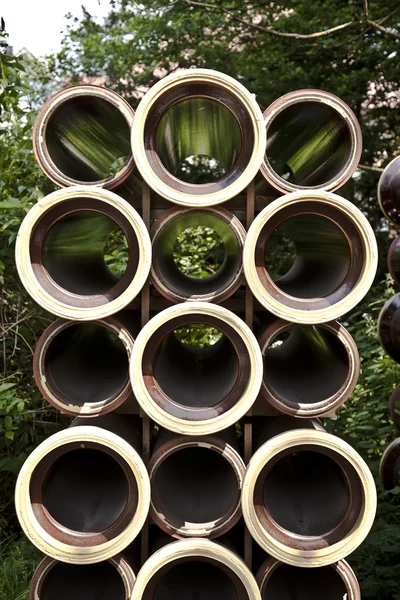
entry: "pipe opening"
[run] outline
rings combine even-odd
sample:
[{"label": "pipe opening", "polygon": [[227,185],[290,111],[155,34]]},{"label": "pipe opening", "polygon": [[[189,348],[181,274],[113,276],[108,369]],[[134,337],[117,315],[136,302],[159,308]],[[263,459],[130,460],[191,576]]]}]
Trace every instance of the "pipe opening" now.
[{"label": "pipe opening", "polygon": [[156,351],[154,362],[154,377],[164,393],[176,403],[188,408],[204,408],[211,407],[221,402],[228,396],[235,386],[239,373],[239,363],[233,342],[218,329],[204,325],[191,322],[189,326],[182,327],[164,336]]},{"label": "pipe opening", "polygon": [[236,473],[228,461],[218,452],[210,448],[192,446],[180,448],[168,455],[159,465],[152,480],[153,502],[157,513],[162,514],[176,529],[181,529],[185,524],[192,523],[198,524],[215,522],[230,515],[236,508],[240,499],[240,486]]},{"label": "pipe opening", "polygon": [[120,110],[110,102],[98,97],[81,95],[65,100],[51,115],[47,123],[45,131],[45,141],[49,155],[52,161],[62,174],[77,181],[88,183],[95,182],[110,178],[121,170],[127,164],[130,154],[130,126]]},{"label": "pipe opening", "polygon": [[155,146],[160,160],[169,173],[181,181],[195,185],[212,183],[223,179],[234,169],[237,164],[242,145],[241,130],[238,120],[228,107],[217,100],[204,97],[191,97],[175,103],[166,110],[159,121],[155,135]]},{"label": "pipe opening", "polygon": [[180,212],[166,216],[164,221],[155,226],[153,241],[154,254],[152,275],[153,281],[162,293],[174,301],[182,301],[190,297],[211,299],[215,301],[220,301],[235,291],[240,284],[242,277],[242,250],[245,233],[239,221],[225,211],[216,214],[212,212],[191,210],[184,213]]},{"label": "pipe opening", "polygon": [[352,252],[347,238],[343,230],[330,219],[314,214],[303,214],[289,218],[275,228],[265,246],[265,267],[277,287],[286,294],[303,299],[309,299],[325,297],[330,295],[340,288],[348,276],[352,262]]},{"label": "pipe opening", "polygon": [[38,591],[37,600],[126,600],[126,592],[123,580],[121,576],[113,564],[107,561],[95,564],[75,565],[68,564],[57,561],[46,574]]},{"label": "pipe opening", "polygon": [[43,263],[48,274],[55,282],[59,286],[71,293],[86,296],[106,294],[120,281],[128,267],[131,258],[136,261],[135,270],[137,266],[137,251],[131,252],[124,232],[115,221],[106,215],[92,210],[78,210],[64,216],[51,225],[45,237],[43,247]]},{"label": "pipe opening", "polygon": [[354,491],[350,491],[343,469],[330,457],[317,451],[302,451],[296,450],[279,458],[265,476],[263,484],[263,501],[269,515],[279,526],[292,533],[303,536],[323,536],[339,526],[345,518]]},{"label": "pipe opening", "polygon": [[295,185],[305,187],[320,186],[328,183],[340,174],[350,162],[353,148],[352,138],[348,125],[341,115],[333,108],[322,102],[308,101],[300,101],[282,110],[272,121],[267,130],[267,140],[266,159],[280,178]]},{"label": "pipe opening", "polygon": [[272,573],[265,583],[262,590],[262,600],[342,600],[347,597],[348,590],[344,581],[336,569],[330,566],[317,568],[301,568],[280,564]]},{"label": "pipe opening", "polygon": [[292,325],[273,337],[264,354],[264,374],[263,379],[265,387],[277,398],[283,402],[294,405],[318,403],[335,395],[345,384],[349,375],[350,362],[348,353],[343,343],[334,332],[322,326],[308,326]]},{"label": "pipe opening", "polygon": [[83,444],[80,449],[70,451],[55,459],[48,470],[42,485],[42,502],[45,508],[54,520],[62,526],[77,532],[88,533],[93,533],[106,530],[114,524],[124,512],[128,499],[133,502],[130,492],[130,487],[125,472],[115,459],[105,452],[90,448],[82,448]]},{"label": "pipe opening", "polygon": [[90,403],[102,403],[119,395],[125,389],[129,382],[129,360],[125,347],[114,331],[97,323],[73,324],[60,330],[51,341],[44,356],[44,372],[47,385],[55,396],[64,404],[70,404],[80,407]]},{"label": "pipe opening", "polygon": [[189,558],[174,561],[161,568],[156,574],[157,582],[149,582],[143,593],[143,600],[186,600],[190,598],[199,598],[206,600],[241,600],[248,597],[241,582],[230,569],[220,567],[216,561],[206,561],[199,558]]}]

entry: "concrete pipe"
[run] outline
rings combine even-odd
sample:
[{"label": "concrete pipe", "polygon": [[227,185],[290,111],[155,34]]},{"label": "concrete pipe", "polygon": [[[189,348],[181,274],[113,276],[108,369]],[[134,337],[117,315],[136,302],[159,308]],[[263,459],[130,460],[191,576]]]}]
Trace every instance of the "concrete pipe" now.
[{"label": "concrete pipe", "polygon": [[379,180],[377,190],[378,200],[382,211],[386,218],[396,225],[400,225],[400,157],[396,157],[385,168]]},{"label": "concrete pipe", "polygon": [[394,391],[391,397],[389,407],[391,417],[394,424],[396,428],[400,430],[400,384]]},{"label": "concrete pipe", "polygon": [[392,359],[400,364],[400,294],[396,294],[385,303],[378,318],[378,335],[381,346]]},{"label": "concrete pipe", "polygon": [[[30,210],[23,221],[18,234],[16,245],[16,262],[20,278],[25,288],[35,301],[48,311],[63,318],[86,321],[104,318],[122,310],[135,298],[142,288],[149,273],[151,261],[151,242],[147,229],[136,211],[124,200],[110,191],[88,186],[80,186],[59,190],[45,197]],[[117,249],[125,261],[112,271],[105,261],[105,255],[113,260],[112,254]]]},{"label": "concrete pipe", "polygon": [[[234,293],[240,286],[244,278],[242,262],[242,253],[246,232],[239,220],[231,213],[221,208],[193,209],[171,208],[163,213],[153,226],[150,233],[153,247],[153,261],[151,271],[151,281],[161,294],[172,302],[203,301],[221,302]],[[214,237],[214,247],[208,250],[203,258],[204,266],[200,272],[193,273],[185,270],[176,258],[177,246],[182,235],[195,235],[199,227]],[[217,267],[215,271],[207,265],[207,260]],[[196,251],[198,255],[202,251],[196,243]],[[186,256],[182,256],[181,261],[185,260]]]},{"label": "concrete pipe", "polygon": [[279,411],[297,417],[315,417],[324,416],[335,410],[347,400],[356,386],[360,369],[360,360],[356,344],[347,330],[336,321],[315,326],[290,324],[280,319],[273,319],[259,338],[264,364],[263,382],[261,392],[264,398]]},{"label": "concrete pipe", "polygon": [[303,569],[285,564],[273,558],[268,558],[257,573],[257,579],[263,600],[361,600],[360,588],[355,574],[347,562],[343,560],[329,566],[312,569]]},{"label": "concrete pipe", "polygon": [[360,126],[352,110],[339,98],[325,91],[308,89],[290,92],[273,102],[264,113],[267,140],[266,151],[261,169],[262,173],[269,183],[278,190],[285,193],[307,188],[333,191],[342,186],[353,174],[360,159],[362,148],[362,136]]},{"label": "concrete pipe", "polygon": [[198,437],[172,435],[164,431],[159,436],[149,464],[149,471],[152,493],[150,515],[155,523],[168,534],[176,538],[195,537],[217,537],[223,535],[236,524],[241,516],[240,495],[245,469],[244,463],[237,449],[235,431],[228,431],[218,435]]},{"label": "concrete pipe", "polygon": [[134,169],[134,163],[130,147],[130,133],[134,118],[134,111],[128,103],[114,91],[94,85],[78,85],[63,89],[54,95],[47,101],[39,112],[34,125],[33,134],[33,147],[37,161],[46,175],[60,187],[83,184],[96,185],[109,189],[113,189],[124,181]]},{"label": "concrete pipe", "polygon": [[246,279],[254,295],[265,308],[275,315],[289,321],[305,324],[317,324],[333,320],[348,312],[365,296],[373,282],[377,266],[377,244],[372,228],[362,212],[348,201],[332,193],[312,190],[305,192],[293,192],[272,202],[256,217],[249,230],[245,241],[243,261]]},{"label": "concrete pipe", "polygon": [[[159,313],[148,322],[136,338],[130,361],[130,376],[134,395],[144,411],[162,427],[184,435],[208,435],[227,428],[235,423],[250,409],[260,390],[262,379],[262,357],[256,338],[242,319],[223,307],[208,303],[194,302],[175,305]],[[194,341],[191,333],[195,326]]]},{"label": "concrete pipe", "polygon": [[101,563],[86,565],[73,565],[61,562],[49,557],[45,557],[38,566],[33,576],[30,587],[29,600],[99,600],[130,600],[135,580],[135,574],[129,562],[123,556],[119,555]]},{"label": "concrete pipe", "polygon": [[60,411],[74,416],[93,417],[110,412],[124,403],[132,394],[129,376],[129,359],[134,341],[132,324],[122,312],[118,316],[108,317],[102,320],[82,323],[60,319],[50,325],[41,336],[35,349],[33,361],[33,368],[36,384],[44,398]]},{"label": "concrete pipe", "polygon": [[387,490],[390,490],[397,486],[400,486],[400,438],[397,438],[387,447],[381,459],[379,470],[383,487]]},{"label": "concrete pipe", "polygon": [[392,277],[396,284],[400,284],[400,235],[392,243],[389,249],[387,259],[387,263],[388,269]]},{"label": "concrete pipe", "polygon": [[373,478],[365,462],[351,446],[339,438],[323,431],[310,428],[293,430],[276,435],[260,446],[252,458],[247,469],[242,490],[242,509],[246,524],[255,541],[271,556],[293,566],[302,567],[322,567],[336,562],[354,551],[362,542],[372,526],[376,509],[376,491]]},{"label": "concrete pipe", "polygon": [[175,541],[165,546],[153,554],[140,569],[133,590],[132,600],[183,600],[189,598],[199,598],[206,600],[261,600],[260,592],[254,577],[241,558],[235,553],[223,546],[209,540],[201,539]]},{"label": "concrete pipe", "polygon": [[126,548],[139,533],[147,517],[150,501],[150,484],[146,468],[137,451],[139,438],[126,418],[115,415],[108,415],[96,418],[96,426],[88,425],[86,419],[76,419],[72,427],[49,437],[32,452],[23,465],[17,480],[15,498],[17,515],[23,530],[32,543],[47,555],[67,563],[82,564],[95,563],[109,559]]},{"label": "concrete pipe", "polygon": [[153,86],[142,99],[136,111],[131,138],[133,156],[138,170],[153,190],[171,202],[190,207],[210,206],[224,202],[240,193],[255,177],[262,163],[266,144],[264,123],[262,113],[253,95],[240,83],[225,74],[205,69],[189,69],[179,71],[164,78]]}]

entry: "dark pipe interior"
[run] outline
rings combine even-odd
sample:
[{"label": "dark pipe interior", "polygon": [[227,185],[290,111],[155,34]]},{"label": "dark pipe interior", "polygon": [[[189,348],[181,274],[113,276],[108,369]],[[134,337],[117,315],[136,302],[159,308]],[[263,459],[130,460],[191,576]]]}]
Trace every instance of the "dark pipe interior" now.
[{"label": "dark pipe interior", "polygon": [[[205,213],[190,211],[190,212],[173,220],[160,234],[154,248],[154,265],[168,285],[179,293],[187,295],[211,292],[228,285],[241,266],[241,252],[237,238],[228,224],[217,216]],[[201,275],[190,276],[176,261],[177,250],[180,259],[187,259],[190,264],[204,264],[206,268],[199,269]],[[220,244],[216,243],[211,249],[206,233],[207,229],[220,238]],[[201,226],[205,232],[194,236],[192,232],[198,232]],[[177,249],[178,237],[182,241]],[[205,270],[211,267],[214,272]]]},{"label": "dark pipe interior", "polygon": [[154,591],[148,592],[149,584],[143,593],[143,600],[238,600],[239,598],[236,588],[233,581],[226,572],[214,564],[200,560],[192,559],[190,560],[176,562],[166,566],[157,574],[160,578]]},{"label": "dark pipe interior", "polygon": [[112,104],[104,99],[83,95],[65,101],[56,109],[49,119],[46,129],[45,138],[48,152],[54,164],[65,175],[78,181],[87,182],[93,182],[105,179],[120,171],[126,162],[130,152],[130,127],[122,113]]},{"label": "dark pipe interior", "polygon": [[109,562],[105,561],[97,564],[77,565],[67,564],[60,562],[56,562],[45,577],[39,591],[39,600],[126,600],[126,595],[125,588],[121,576],[113,565]]},{"label": "dark pipe interior", "polygon": [[227,460],[219,453],[203,447],[189,447],[179,449],[164,460],[159,467],[152,482],[153,498],[157,511],[167,516],[177,527],[181,527],[185,522],[196,523],[204,523],[216,521],[231,512],[237,504],[239,499],[238,481],[233,469]]},{"label": "dark pipe interior", "polygon": [[300,568],[282,564],[274,571],[266,583],[262,592],[262,600],[342,600],[346,597],[347,591],[345,583],[339,574],[333,567],[309,568]]},{"label": "dark pipe interior", "polygon": [[107,328],[96,323],[79,323],[62,329],[53,339],[48,348],[44,358],[44,371],[48,385],[53,393],[65,403],[70,403],[77,406],[82,406],[87,403],[102,402],[120,393],[125,387],[129,379],[129,362],[127,353],[123,344],[115,333]]},{"label": "dark pipe interior", "polygon": [[352,147],[351,136],[348,126],[336,110],[320,102],[303,101],[295,104],[281,111],[273,120],[267,131],[267,145],[266,156],[274,171],[283,179],[295,185],[308,187],[321,185],[336,177],[343,169],[349,160]]},{"label": "dark pipe interior", "polygon": [[65,527],[74,531],[89,533],[102,531],[111,526],[122,513],[127,503],[129,490],[128,481],[122,468],[111,456],[99,450],[88,448],[70,451],[55,460],[48,472],[42,488],[42,501],[46,509],[55,520]]},{"label": "dark pipe interior", "polygon": [[166,111],[160,120],[156,132],[156,149],[160,159],[167,170],[178,179],[193,184],[205,184],[220,180],[228,174],[236,164],[241,148],[241,132],[239,124],[232,112],[219,101],[202,97],[192,97],[177,102]]},{"label": "dark pipe interior", "polygon": [[305,536],[322,536],[338,526],[344,517],[350,500],[350,493],[343,473],[339,465],[326,455],[315,451],[299,451],[282,457],[272,468],[266,476],[264,483],[264,504],[271,517],[283,528],[293,533]]},{"label": "dark pipe interior", "polygon": [[[106,265],[105,257],[114,250],[126,251],[126,239],[116,222],[104,214],[93,211],[82,210],[73,212],[60,219],[49,230],[44,241],[43,262],[49,274],[58,285],[72,293],[86,296],[104,294],[116,285],[120,278]],[[119,236],[115,240],[111,239],[113,235]],[[126,265],[120,269],[122,275]]]},{"label": "dark pipe interior", "polygon": [[273,339],[264,356],[264,381],[267,388],[280,400],[292,404],[312,404],[331,397],[344,385],[349,372],[349,357],[343,344],[334,333],[322,327],[293,325],[287,330]]},{"label": "dark pipe interior", "polygon": [[231,342],[226,336],[222,336],[215,344],[204,347],[197,347],[181,342],[175,333],[171,333],[164,338],[158,350],[154,363],[154,372],[156,380],[166,395],[179,404],[194,408],[203,408],[213,406],[223,400],[233,388],[237,380],[239,367],[237,355]]},{"label": "dark pipe interior", "polygon": [[325,297],[334,292],[344,281],[348,273],[351,262],[351,251],[348,241],[341,229],[329,219],[313,214],[305,214],[289,218],[280,225],[272,234],[265,248],[265,258],[267,270],[277,286],[285,293],[295,297],[304,299]]}]

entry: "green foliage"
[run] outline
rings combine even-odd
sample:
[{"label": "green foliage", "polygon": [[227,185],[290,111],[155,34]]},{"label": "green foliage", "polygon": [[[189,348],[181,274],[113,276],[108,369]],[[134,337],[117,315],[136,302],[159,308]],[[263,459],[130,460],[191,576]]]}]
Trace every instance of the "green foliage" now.
[{"label": "green foliage", "polygon": [[212,228],[203,226],[186,228],[177,238],[174,247],[174,251],[173,255],[175,263],[180,271],[188,276],[196,278],[205,278],[216,273],[222,264],[225,256],[225,246],[220,236]]},{"label": "green foliage", "polygon": [[213,345],[223,336],[222,332],[215,328],[199,324],[194,324],[196,325],[184,326],[175,330],[174,332],[181,342],[192,347],[203,348]]},{"label": "green foliage", "polygon": [[29,600],[29,587],[32,574],[41,558],[41,554],[25,537],[15,541],[14,537],[4,541],[0,546],[2,557],[2,565],[0,581],[0,600]]}]

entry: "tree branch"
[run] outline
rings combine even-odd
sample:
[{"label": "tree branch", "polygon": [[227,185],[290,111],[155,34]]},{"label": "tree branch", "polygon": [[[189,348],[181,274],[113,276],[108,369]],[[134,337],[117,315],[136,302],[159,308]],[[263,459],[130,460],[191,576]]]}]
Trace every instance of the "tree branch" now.
[{"label": "tree branch", "polygon": [[374,172],[381,173],[385,170],[383,168],[375,167],[364,165],[359,164],[357,167],[357,168],[362,170]]},{"label": "tree branch", "polygon": [[[361,26],[377,30],[396,39],[400,40],[400,34],[384,27],[380,24],[400,11],[400,6],[396,9],[377,22],[367,19],[353,18],[355,19],[332,28],[321,31],[308,34],[304,34],[287,32],[281,32],[271,27],[265,27],[251,22],[240,17],[230,10],[220,5],[207,3],[196,0],[184,0],[188,5],[203,8],[207,10],[215,10],[228,16],[233,20],[259,32],[281,38],[286,38],[298,40],[310,40],[323,37],[327,37],[338,33],[348,29]],[[368,13],[368,7],[367,0],[364,0],[364,8]]]}]

